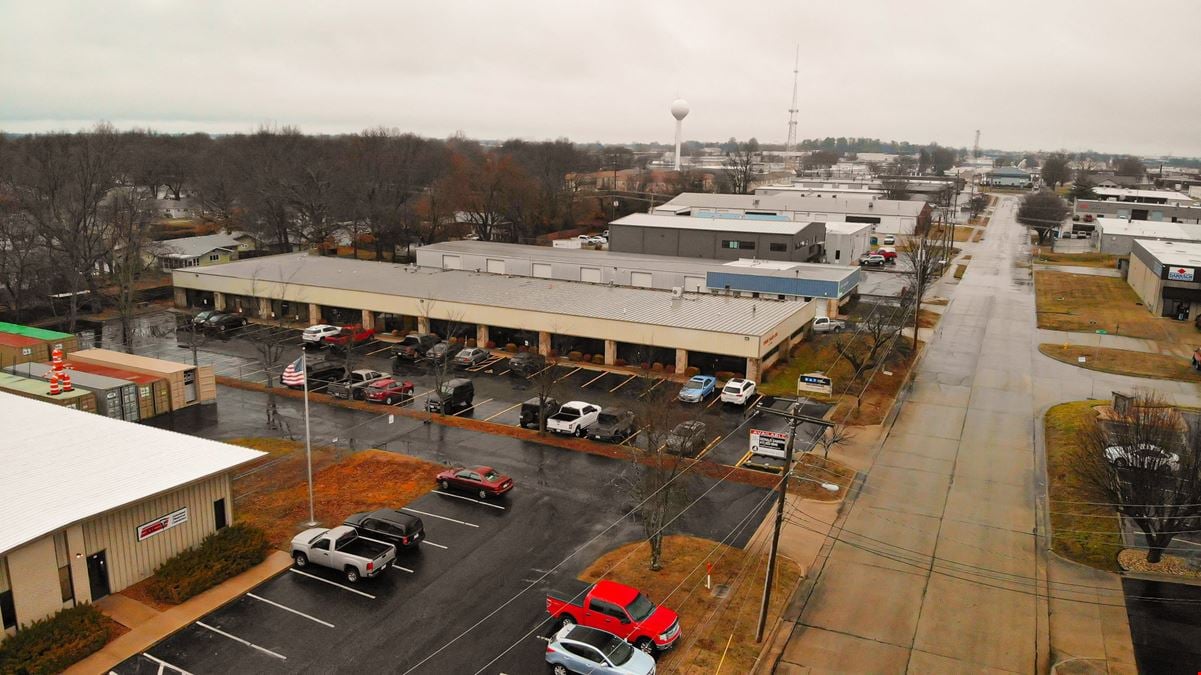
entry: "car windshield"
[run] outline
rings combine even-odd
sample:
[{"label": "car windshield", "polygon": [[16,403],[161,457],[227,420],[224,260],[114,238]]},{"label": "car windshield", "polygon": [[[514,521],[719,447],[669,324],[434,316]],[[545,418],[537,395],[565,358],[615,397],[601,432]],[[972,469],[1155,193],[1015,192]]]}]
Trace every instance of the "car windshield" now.
[{"label": "car windshield", "polygon": [[603,653],[612,661],[614,665],[623,665],[629,661],[632,657],[635,649],[626,641],[612,634],[608,641],[602,648]]},{"label": "car windshield", "polygon": [[626,609],[630,617],[636,622],[641,622],[646,620],[655,610],[655,605],[644,595],[639,593]]},{"label": "car windshield", "polygon": [[598,424],[616,424],[618,421],[618,417],[615,415],[607,413],[601,413],[598,417]]},{"label": "car windshield", "polygon": [[492,470],[482,473],[483,480],[491,482],[500,479],[500,474],[493,470]]}]

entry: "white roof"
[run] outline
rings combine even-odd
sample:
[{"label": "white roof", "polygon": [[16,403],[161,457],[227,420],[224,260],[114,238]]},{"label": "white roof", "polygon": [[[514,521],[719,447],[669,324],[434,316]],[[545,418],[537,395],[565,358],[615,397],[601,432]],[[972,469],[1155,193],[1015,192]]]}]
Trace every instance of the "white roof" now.
[{"label": "white roof", "polygon": [[642,227],[663,228],[755,234],[771,234],[794,235],[809,226],[811,221],[776,220],[745,218],[716,218],[636,213],[612,221],[610,225],[621,225]]},{"label": "white roof", "polygon": [[1189,202],[1193,200],[1187,195],[1178,191],[1162,190],[1145,190],[1125,188],[1112,188],[1098,187],[1093,189],[1098,196],[1109,196],[1121,198],[1125,197],[1142,198],[1157,198]]},{"label": "white roof", "polygon": [[918,216],[926,206],[924,201],[870,199],[865,197],[847,198],[833,197],[829,198],[793,195],[786,192],[781,193],[745,195],[717,193],[681,193],[665,204],[655,206],[653,213],[690,209],[694,210],[715,209],[815,213],[839,213],[846,214]]},{"label": "white roof", "polygon": [[1162,221],[1128,220],[1122,218],[1100,217],[1096,219],[1096,227],[1105,235],[1127,236],[1139,238],[1165,239],[1187,241],[1201,241],[1201,224],[1191,224],[1175,223]]},{"label": "white roof", "polygon": [[848,235],[857,234],[865,231],[870,231],[874,225],[867,223],[828,222],[827,222],[825,224],[827,233],[844,234]]},{"label": "white roof", "polygon": [[262,452],[128,422],[0,392],[0,426],[5,436],[0,448],[0,555],[72,524],[228,470],[263,456]]},{"label": "white roof", "polygon": [[232,234],[214,234],[208,235],[180,238],[160,241],[153,244],[152,248],[159,257],[188,258],[197,257],[218,249],[224,249],[237,250],[239,243]]},{"label": "white roof", "polygon": [[1135,243],[1141,246],[1163,265],[1201,267],[1201,243],[1193,243],[1145,240],[1139,239]]}]

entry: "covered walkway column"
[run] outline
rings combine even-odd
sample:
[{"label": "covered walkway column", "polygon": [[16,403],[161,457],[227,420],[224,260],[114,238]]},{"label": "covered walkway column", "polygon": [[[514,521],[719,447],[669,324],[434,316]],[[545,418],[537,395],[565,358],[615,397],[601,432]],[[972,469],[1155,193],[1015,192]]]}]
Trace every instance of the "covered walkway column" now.
[{"label": "covered walkway column", "polygon": [[688,351],[684,349],[676,348],[675,365],[675,374],[682,374],[688,369]]},{"label": "covered walkway column", "polygon": [[373,311],[366,309],[361,310],[362,318],[361,322],[364,329],[373,330],[375,329],[375,315]]},{"label": "covered walkway column", "polygon": [[183,308],[187,307],[187,296],[186,289],[179,287],[174,287],[174,305],[178,308]]},{"label": "covered walkway column", "polygon": [[273,318],[273,312],[270,298],[261,297],[257,299],[258,301],[258,314],[260,318],[267,319]]},{"label": "covered walkway column", "polygon": [[308,315],[310,324],[318,324],[322,322],[321,305],[310,303],[308,305]]},{"label": "covered walkway column", "polygon": [[417,321],[418,333],[425,334],[430,332],[430,322],[428,317],[424,316],[418,316]]},{"label": "covered walkway column", "polygon": [[476,346],[480,348],[486,348],[490,339],[488,326],[484,324],[477,324]]},{"label": "covered walkway column", "polygon": [[753,381],[758,382],[760,374],[760,359],[756,358],[746,358],[746,378]]},{"label": "covered walkway column", "polygon": [[213,292],[214,302],[214,309],[220,311],[224,311],[226,307],[224,294],[220,292]]},{"label": "covered walkway column", "polygon": [[552,348],[551,343],[551,333],[544,331],[539,331],[539,345],[538,350],[541,355],[548,358]]},{"label": "covered walkway column", "polygon": [[605,340],[604,347],[604,364],[611,366],[615,365],[617,350],[617,342],[614,340]]}]

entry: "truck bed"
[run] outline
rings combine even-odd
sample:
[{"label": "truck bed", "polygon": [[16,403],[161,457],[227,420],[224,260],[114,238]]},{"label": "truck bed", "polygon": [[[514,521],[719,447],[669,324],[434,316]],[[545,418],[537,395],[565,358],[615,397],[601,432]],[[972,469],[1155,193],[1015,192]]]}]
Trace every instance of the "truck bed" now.
[{"label": "truck bed", "polygon": [[391,544],[381,543],[377,543],[360,537],[355,539],[348,544],[338,550],[343,553],[363,558],[369,560],[374,560],[382,556],[388,549]]}]

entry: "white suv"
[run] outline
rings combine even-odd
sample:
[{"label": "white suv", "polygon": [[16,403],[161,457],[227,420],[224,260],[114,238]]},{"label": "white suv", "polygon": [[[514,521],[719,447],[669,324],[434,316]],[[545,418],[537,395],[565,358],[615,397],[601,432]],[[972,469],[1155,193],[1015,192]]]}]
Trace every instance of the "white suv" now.
[{"label": "white suv", "polygon": [[739,378],[735,378],[728,381],[724,386],[721,392],[720,398],[723,403],[729,403],[745,406],[754,394],[756,390],[756,382],[745,379]]},{"label": "white suv", "polygon": [[307,345],[322,347],[324,338],[328,336],[338,335],[341,331],[341,327],[324,324],[318,324],[309,327],[304,330],[301,337],[303,343]]}]

